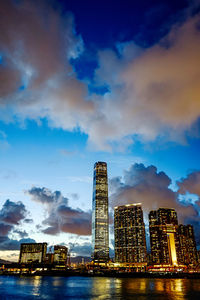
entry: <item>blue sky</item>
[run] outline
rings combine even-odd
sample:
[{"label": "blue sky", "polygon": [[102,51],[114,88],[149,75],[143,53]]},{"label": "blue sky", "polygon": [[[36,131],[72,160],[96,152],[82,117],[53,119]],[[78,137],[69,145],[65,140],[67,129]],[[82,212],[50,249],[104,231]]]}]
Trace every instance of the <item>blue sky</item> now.
[{"label": "blue sky", "polygon": [[[111,219],[113,206],[119,204],[141,202],[145,213],[145,220],[150,209],[155,209],[161,206],[169,206],[177,209],[180,222],[194,224],[198,246],[199,238],[200,162],[199,158],[200,140],[200,62],[199,1],[111,1],[14,1],[1,1],[0,35],[0,176],[0,256],[14,261],[18,256],[20,241],[47,241],[49,245],[63,243],[69,246],[73,254],[89,255],[90,244],[93,164],[97,161],[106,161],[108,165],[110,205]],[[111,223],[111,240],[113,240],[113,232]]]}]

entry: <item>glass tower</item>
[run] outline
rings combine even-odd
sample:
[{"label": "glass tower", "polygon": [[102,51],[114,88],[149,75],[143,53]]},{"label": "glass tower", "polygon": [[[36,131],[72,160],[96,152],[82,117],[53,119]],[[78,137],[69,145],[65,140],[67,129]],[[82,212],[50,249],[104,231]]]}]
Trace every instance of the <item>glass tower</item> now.
[{"label": "glass tower", "polygon": [[146,240],[145,237],[145,227],[143,219],[143,213],[142,208],[140,202],[135,204],[129,204],[115,207],[114,216],[114,222],[115,244],[115,262],[122,263],[129,263],[136,264],[141,263],[145,264],[147,261]]},{"label": "glass tower", "polygon": [[177,214],[174,209],[166,208],[160,208],[156,211],[151,211],[149,214],[149,229],[150,233],[151,255],[151,259],[153,264],[163,264],[178,265],[178,248],[179,244],[178,229],[178,223]]},{"label": "glass tower", "polygon": [[181,263],[187,265],[195,265],[197,262],[197,254],[195,237],[193,227],[192,225],[184,225],[180,224],[178,227],[179,243],[179,263]]},{"label": "glass tower", "polygon": [[107,164],[104,162],[96,162],[94,166],[93,189],[92,217],[92,256],[94,261],[99,262],[107,262],[109,259],[109,228],[108,205],[108,192],[107,169]]}]

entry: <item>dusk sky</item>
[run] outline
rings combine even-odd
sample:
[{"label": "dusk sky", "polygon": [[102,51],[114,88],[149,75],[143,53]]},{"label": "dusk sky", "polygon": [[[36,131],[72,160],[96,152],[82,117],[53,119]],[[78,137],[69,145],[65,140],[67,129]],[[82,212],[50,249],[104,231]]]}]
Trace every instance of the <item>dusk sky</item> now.
[{"label": "dusk sky", "polygon": [[194,0],[153,0],[146,1],[110,0],[105,1],[93,0],[0,0],[0,259],[18,260],[20,242],[47,242],[48,246],[62,244],[69,247],[72,255],[90,256],[91,246],[91,222],[93,166],[96,161],[105,161],[108,165],[110,220],[110,240],[111,256],[113,252],[113,206],[141,202],[144,212],[148,240],[148,214],[150,210],[165,207],[177,209],[179,223],[193,225],[199,250],[200,244],[200,80],[200,1]]}]

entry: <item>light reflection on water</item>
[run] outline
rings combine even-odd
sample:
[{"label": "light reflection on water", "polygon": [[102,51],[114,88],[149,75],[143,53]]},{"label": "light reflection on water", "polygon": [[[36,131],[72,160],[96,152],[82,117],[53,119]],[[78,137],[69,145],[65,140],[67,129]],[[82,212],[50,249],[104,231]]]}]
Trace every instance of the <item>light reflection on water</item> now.
[{"label": "light reflection on water", "polygon": [[36,276],[34,277],[33,278],[33,290],[32,295],[37,296],[41,295],[40,294],[41,277],[40,276]]},{"label": "light reflection on water", "polygon": [[45,299],[49,300],[54,299],[72,299],[74,300],[79,299],[100,300],[113,299],[132,299],[147,300],[156,299],[183,300],[190,299],[194,300],[200,298],[200,279],[164,279],[142,278],[119,278],[91,277],[42,277],[38,276],[32,277],[24,277],[0,276],[0,299]]},{"label": "light reflection on water", "polygon": [[95,277],[93,281],[91,293],[92,295],[92,299],[96,299],[100,300],[109,299],[109,297],[111,294],[111,289],[113,285],[113,280],[115,279],[109,278],[101,278]]}]

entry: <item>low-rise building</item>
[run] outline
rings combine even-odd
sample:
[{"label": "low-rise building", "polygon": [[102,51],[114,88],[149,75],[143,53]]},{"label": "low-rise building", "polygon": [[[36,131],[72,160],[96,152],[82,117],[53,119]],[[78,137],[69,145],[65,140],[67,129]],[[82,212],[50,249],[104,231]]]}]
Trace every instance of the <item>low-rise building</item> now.
[{"label": "low-rise building", "polygon": [[47,247],[47,243],[22,243],[20,249],[19,263],[22,264],[43,263],[45,262]]}]

